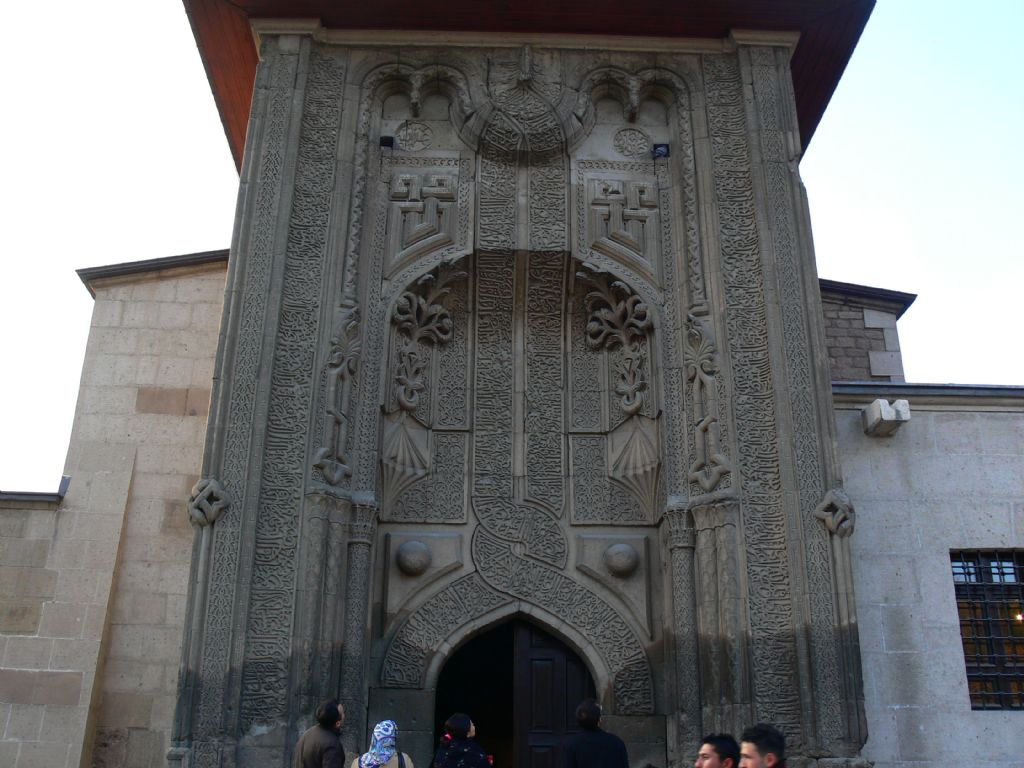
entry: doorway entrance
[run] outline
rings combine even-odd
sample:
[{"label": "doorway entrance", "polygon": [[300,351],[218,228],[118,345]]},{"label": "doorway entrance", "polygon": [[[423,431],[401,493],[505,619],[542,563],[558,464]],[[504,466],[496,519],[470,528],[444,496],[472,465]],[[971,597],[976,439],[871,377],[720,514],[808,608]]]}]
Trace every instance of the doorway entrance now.
[{"label": "doorway entrance", "polygon": [[594,683],[582,660],[562,642],[526,621],[515,620],[503,624],[469,641],[447,661],[438,680],[435,715],[435,737],[440,737],[445,719],[455,712],[464,712],[472,718],[477,730],[477,740],[487,753],[493,755],[495,768],[558,768],[558,746],[567,734],[576,732],[575,708],[582,699],[596,696]]}]

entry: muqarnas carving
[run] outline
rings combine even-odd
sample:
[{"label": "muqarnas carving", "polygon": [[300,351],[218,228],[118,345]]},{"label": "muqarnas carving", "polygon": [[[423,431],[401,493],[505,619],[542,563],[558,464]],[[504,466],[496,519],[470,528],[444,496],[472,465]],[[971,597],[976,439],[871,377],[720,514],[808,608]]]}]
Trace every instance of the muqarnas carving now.
[{"label": "muqarnas carving", "polygon": [[381,460],[382,499],[386,509],[390,508],[408,488],[431,473],[431,427],[417,415],[421,394],[427,387],[431,348],[448,343],[453,336],[453,320],[444,300],[454,283],[465,279],[466,273],[447,265],[442,266],[420,278],[413,289],[403,292],[397,300],[391,318],[396,331],[397,357],[394,374],[395,407],[386,414],[383,432]]},{"label": "muqarnas carving", "polygon": [[612,359],[612,389],[616,396],[620,416],[609,421],[620,421],[607,435],[608,475],[613,482],[626,490],[645,511],[653,510],[657,500],[660,459],[656,420],[643,412],[649,383],[649,368],[646,352],[648,335],[653,325],[647,305],[628,285],[603,273],[578,272],[578,277],[592,287],[584,298],[588,319],[585,330],[586,344],[592,351],[618,352]]}]

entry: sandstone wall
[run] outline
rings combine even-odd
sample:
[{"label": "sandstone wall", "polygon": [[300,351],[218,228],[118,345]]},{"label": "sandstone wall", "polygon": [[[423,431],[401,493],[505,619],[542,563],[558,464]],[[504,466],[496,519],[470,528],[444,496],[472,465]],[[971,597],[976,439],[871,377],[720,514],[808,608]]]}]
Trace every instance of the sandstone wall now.
[{"label": "sandstone wall", "polygon": [[971,711],[949,550],[1024,548],[1024,399],[1018,395],[1016,404],[995,404],[993,398],[921,400],[910,396],[911,420],[890,438],[867,438],[861,430],[859,406],[866,403],[840,403],[836,412],[846,489],[857,508],[857,524],[851,540],[869,735],[862,754],[879,768],[928,768],[964,764],[986,768],[1020,764],[1020,713],[1016,711]]},{"label": "sandstone wall", "polygon": [[0,604],[0,723],[6,723],[0,745],[0,764],[14,768],[78,766],[162,765],[173,712],[192,536],[184,503],[200,471],[226,264],[220,263],[100,280],[92,284],[96,300],[65,473],[72,477],[68,492],[60,506],[0,510],[0,582],[4,595]]}]

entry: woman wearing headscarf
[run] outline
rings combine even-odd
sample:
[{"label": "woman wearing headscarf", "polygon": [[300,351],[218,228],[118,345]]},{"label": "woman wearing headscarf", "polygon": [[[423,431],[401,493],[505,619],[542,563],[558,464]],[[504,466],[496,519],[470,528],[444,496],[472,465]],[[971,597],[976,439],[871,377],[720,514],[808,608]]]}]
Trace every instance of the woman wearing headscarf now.
[{"label": "woman wearing headscarf", "polygon": [[386,720],[376,724],[373,729],[369,750],[352,762],[351,768],[414,768],[413,762],[407,754],[397,751],[397,737],[398,731],[397,724],[391,720]]},{"label": "woman wearing headscarf", "polygon": [[455,713],[444,723],[444,732],[434,759],[433,768],[490,768],[490,762],[485,752],[474,739],[476,732],[475,726],[470,717],[462,713]]}]

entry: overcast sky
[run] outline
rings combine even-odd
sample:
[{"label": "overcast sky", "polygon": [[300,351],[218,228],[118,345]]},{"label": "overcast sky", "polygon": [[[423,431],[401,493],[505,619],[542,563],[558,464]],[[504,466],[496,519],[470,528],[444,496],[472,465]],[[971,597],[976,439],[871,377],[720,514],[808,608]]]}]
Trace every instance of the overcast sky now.
[{"label": "overcast sky", "polygon": [[[0,52],[6,118],[0,121],[0,146],[5,148],[0,207],[0,350],[0,490],[56,491],[69,439],[92,304],[74,269],[228,247],[238,179],[182,5],[174,0],[90,3],[59,1],[13,4],[4,12],[8,34]],[[1024,384],[1020,312],[1024,248],[1016,225],[1024,218],[1024,86],[1020,85],[1019,32],[1024,25],[1024,3],[1014,1],[880,0],[801,166],[810,197],[819,273],[822,277],[917,293],[920,297],[899,324],[908,381]]]}]

